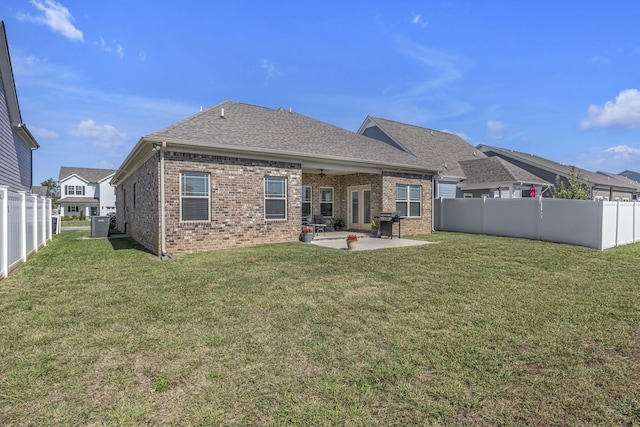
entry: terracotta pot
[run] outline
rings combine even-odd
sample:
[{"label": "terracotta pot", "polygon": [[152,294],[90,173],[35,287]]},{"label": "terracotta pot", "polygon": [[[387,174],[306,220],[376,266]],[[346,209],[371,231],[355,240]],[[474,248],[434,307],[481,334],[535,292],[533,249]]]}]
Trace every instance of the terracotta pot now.
[{"label": "terracotta pot", "polygon": [[358,245],[358,241],[356,240],[347,240],[347,249],[350,250],[356,250]]}]

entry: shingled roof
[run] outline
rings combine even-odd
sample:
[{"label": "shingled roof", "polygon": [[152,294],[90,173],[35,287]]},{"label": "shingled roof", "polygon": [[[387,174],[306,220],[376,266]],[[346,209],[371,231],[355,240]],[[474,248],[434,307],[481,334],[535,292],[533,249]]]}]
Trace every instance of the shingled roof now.
[{"label": "shingled roof", "polygon": [[338,159],[355,162],[411,167],[433,172],[437,170],[436,166],[418,157],[378,141],[286,109],[274,109],[229,101],[225,101],[200,113],[159,131],[143,137],[143,140],[246,152],[284,155],[302,158],[327,159]]},{"label": "shingled roof", "polygon": [[367,135],[366,128],[373,124],[377,125],[391,140],[424,162],[435,165],[439,168],[441,175],[449,177],[464,178],[466,174],[458,162],[462,161],[488,157],[457,135],[376,117],[368,116],[358,133]]},{"label": "shingled roof", "polygon": [[73,175],[76,175],[90,183],[97,183],[103,180],[111,175],[115,173],[115,170],[109,169],[84,168],[76,167],[70,167],[62,166],[60,169],[59,177],[58,181],[61,181]]},{"label": "shingled roof", "polygon": [[566,165],[552,160],[531,154],[489,145],[481,144],[477,146],[478,150],[505,158],[528,164],[551,173],[564,177],[568,177],[571,173],[572,167],[582,175],[584,180],[592,184],[610,187],[617,187],[631,189],[638,188],[630,182],[626,182],[622,179],[615,179],[604,174],[590,171],[570,165]]},{"label": "shingled roof", "polygon": [[498,157],[489,157],[487,158],[461,161],[460,164],[464,171],[467,178],[461,183],[464,185],[492,183],[520,183],[527,186],[531,184],[548,186],[553,184],[546,181],[533,174],[518,167]]}]

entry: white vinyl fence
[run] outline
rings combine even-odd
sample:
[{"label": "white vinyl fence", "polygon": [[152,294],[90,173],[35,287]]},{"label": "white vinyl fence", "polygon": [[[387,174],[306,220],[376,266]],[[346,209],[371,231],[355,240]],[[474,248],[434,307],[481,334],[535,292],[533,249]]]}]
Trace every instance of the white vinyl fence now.
[{"label": "white vinyl fence", "polygon": [[21,263],[26,261],[28,256],[46,244],[52,238],[51,209],[51,199],[32,195],[28,195],[24,192],[16,192],[10,191],[5,187],[0,187],[0,279],[8,276],[8,273]]},{"label": "white vinyl fence", "polygon": [[541,198],[532,198],[434,199],[434,229],[444,231],[453,231],[524,238],[584,246],[601,250],[621,245],[640,242],[640,202],[612,202]]}]

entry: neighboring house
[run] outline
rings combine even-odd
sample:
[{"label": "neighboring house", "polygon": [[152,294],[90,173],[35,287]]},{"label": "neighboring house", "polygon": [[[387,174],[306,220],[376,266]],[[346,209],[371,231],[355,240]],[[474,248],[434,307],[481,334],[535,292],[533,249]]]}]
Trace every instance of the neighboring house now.
[{"label": "neighboring house", "polygon": [[626,170],[618,174],[638,183],[640,183],[640,172],[636,172],[628,170]]},{"label": "neighboring house", "polygon": [[532,186],[535,187],[535,197],[551,188],[552,184],[524,170],[497,157],[489,157],[481,159],[461,161],[460,163],[467,177],[459,186],[465,198],[485,197],[510,198],[530,197]]},{"label": "neighboring house", "polygon": [[31,194],[43,197],[48,197],[48,187],[44,186],[32,186],[31,190]]},{"label": "neighboring house", "polygon": [[64,216],[81,216],[81,214],[87,217],[99,215],[103,216],[116,211],[116,199],[115,188],[109,182],[116,170],[106,169],[85,168],[71,167],[61,167],[59,177],[60,198],[58,202],[60,209],[60,214]]},{"label": "neighboring house", "polygon": [[9,272],[25,261],[28,257],[51,239],[51,200],[31,194],[33,181],[33,161],[32,152],[40,146],[23,122],[19,106],[4,23],[0,19],[0,279],[8,276]]},{"label": "neighboring house", "polygon": [[[480,144],[476,148],[491,157],[497,156],[508,162],[521,168],[544,180],[555,183],[557,175],[561,180],[568,184],[568,177],[571,173],[573,166],[563,164],[544,158],[530,154],[488,145]],[[615,179],[607,175],[578,168],[574,169],[581,174],[590,188],[593,200],[631,200],[638,190],[630,181],[622,179]],[[543,191],[542,195],[546,197],[552,197],[552,191]]]},{"label": "neighboring house", "polygon": [[33,166],[32,157],[32,150],[38,149],[39,145],[26,126],[22,121],[13,75],[5,30],[4,22],[0,20],[0,186],[6,186],[9,190],[30,192],[32,185],[32,170]]},{"label": "neighboring house", "polygon": [[553,184],[507,163],[491,160],[486,155],[457,135],[375,117],[368,116],[358,131],[358,133],[381,141],[413,155],[422,160],[439,168],[439,174],[434,177],[434,198],[484,197],[521,197],[524,193],[528,195],[532,185],[537,186],[537,192],[543,191]]},{"label": "neighboring house", "polygon": [[371,221],[382,212],[395,211],[406,217],[401,224],[403,234],[428,233],[432,231],[432,196],[433,178],[439,168],[399,148],[284,109],[273,109],[226,101],[156,133],[142,137],[114,175],[111,183],[117,187],[117,226],[149,250],[162,256],[224,248],[298,240],[304,216],[322,214],[327,220],[342,218],[350,230],[369,230]]},{"label": "neighboring house", "polygon": [[638,200],[640,193],[640,183],[633,179],[621,174],[617,174],[600,171],[597,171],[597,173],[608,177],[609,182],[615,183],[615,185],[632,188],[632,193],[628,196],[623,196],[616,198],[614,197],[613,201],[619,200],[624,201]]}]

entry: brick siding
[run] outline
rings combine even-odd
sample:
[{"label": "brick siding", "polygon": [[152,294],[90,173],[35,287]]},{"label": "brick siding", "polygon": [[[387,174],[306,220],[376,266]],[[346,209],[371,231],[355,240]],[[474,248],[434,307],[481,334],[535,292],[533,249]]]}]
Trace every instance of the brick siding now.
[{"label": "brick siding", "polygon": [[[422,205],[421,217],[403,219],[401,225],[402,235],[423,234],[431,233],[432,229],[433,183],[431,175],[420,175],[385,172],[383,175],[383,205],[384,211],[396,211],[396,185],[421,185]],[[395,222],[393,232],[397,236],[399,225]]]},{"label": "brick siding", "polygon": [[159,199],[160,195],[159,174],[160,165],[159,158],[159,153],[154,153],[153,157],[149,159],[117,188],[116,205],[116,225],[119,230],[128,234],[135,240],[155,255],[160,253],[160,206]]},{"label": "brick siding", "polygon": [[[297,240],[300,232],[301,216],[301,186],[302,176],[300,164],[196,154],[167,152],[165,158],[166,228],[166,250],[170,255],[205,251],[214,249],[250,246],[266,243],[293,241]],[[209,222],[180,222],[180,172],[204,172],[210,174],[211,210],[211,217]],[[287,177],[287,220],[265,220],[264,215],[264,177]]]},{"label": "brick siding", "polygon": [[[298,241],[302,217],[301,188],[303,184],[312,187],[312,213],[319,213],[319,187],[334,187],[334,218],[347,218],[349,207],[347,189],[351,186],[371,185],[371,200],[372,218],[384,211],[395,211],[395,184],[422,185],[422,217],[403,220],[402,227],[403,234],[431,233],[432,177],[428,175],[410,175],[398,173],[333,175],[302,174],[301,164],[210,155],[172,152],[165,152],[165,197],[166,251],[170,256],[216,249],[250,246],[267,243]],[[160,171],[159,152],[147,161],[118,187],[117,226],[122,231],[126,231],[138,242],[154,254],[161,254],[160,220]],[[210,221],[180,222],[180,172],[210,173]],[[264,215],[264,180],[266,176],[287,177],[287,220],[265,220]]]}]

